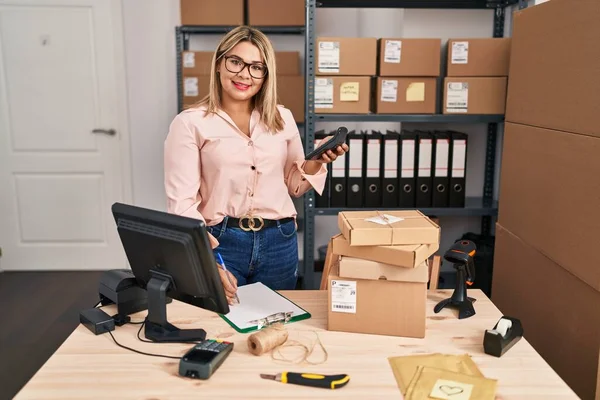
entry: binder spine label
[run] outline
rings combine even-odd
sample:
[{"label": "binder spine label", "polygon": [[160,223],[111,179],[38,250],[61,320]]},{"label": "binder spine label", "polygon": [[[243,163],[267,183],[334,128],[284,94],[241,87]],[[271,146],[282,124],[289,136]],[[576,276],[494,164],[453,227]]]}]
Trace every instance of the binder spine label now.
[{"label": "binder spine label", "polygon": [[397,178],[398,171],[397,166],[398,148],[397,141],[389,141],[385,147],[385,161],[384,178]]},{"label": "binder spine label", "polygon": [[332,312],[356,313],[356,300],[357,298],[356,281],[348,281],[332,280],[331,285],[331,302]]},{"label": "binder spine label", "polygon": [[397,102],[397,98],[398,82],[397,80],[382,80],[381,87],[381,101],[386,102]]},{"label": "binder spine label", "polygon": [[345,176],[345,159],[346,155],[344,154],[342,155],[337,157],[336,159],[332,164],[332,177],[340,178],[344,178]]},{"label": "binder spine label", "polygon": [[435,172],[435,177],[448,177],[448,168],[449,140],[445,139],[439,139],[436,143],[436,149]]},{"label": "binder spine label", "polygon": [[188,96],[195,97],[199,95],[198,86],[198,78],[194,77],[186,77],[184,80],[184,96]]},{"label": "binder spine label", "polygon": [[404,140],[402,144],[402,152],[401,165],[402,163],[401,172],[401,178],[413,178],[415,174],[414,167],[415,161],[415,140]]},{"label": "binder spine label", "polygon": [[320,42],[318,49],[318,69],[320,73],[339,73],[340,63],[340,46],[339,42]]},{"label": "binder spine label", "polygon": [[452,45],[452,49],[451,60],[452,64],[468,64],[468,57],[469,43],[465,41],[460,42],[454,42]]},{"label": "binder spine label", "polygon": [[381,147],[379,139],[368,139],[367,150],[368,155],[367,160],[367,167],[366,176],[378,178],[380,175],[380,151]]},{"label": "binder spine label", "polygon": [[363,139],[350,139],[350,148],[352,152],[350,156],[349,170],[348,177],[362,177],[363,153]]},{"label": "binder spine label", "polygon": [[334,100],[333,91],[333,80],[329,78],[317,78],[315,81],[315,91],[314,108],[333,108],[333,98]]},{"label": "binder spine label", "polygon": [[384,63],[400,63],[401,59],[401,52],[402,42],[398,41],[386,40],[385,44],[384,59]]},{"label": "binder spine label", "polygon": [[432,148],[432,139],[421,139],[419,142],[419,155],[418,160],[419,164],[419,168],[418,177],[431,177],[431,170]]},{"label": "binder spine label", "polygon": [[466,147],[466,140],[455,140],[453,145],[452,168],[452,178],[464,178],[465,176]]},{"label": "binder spine label", "polygon": [[466,113],[468,110],[468,82],[449,82],[447,86],[447,91],[446,108],[447,112]]}]

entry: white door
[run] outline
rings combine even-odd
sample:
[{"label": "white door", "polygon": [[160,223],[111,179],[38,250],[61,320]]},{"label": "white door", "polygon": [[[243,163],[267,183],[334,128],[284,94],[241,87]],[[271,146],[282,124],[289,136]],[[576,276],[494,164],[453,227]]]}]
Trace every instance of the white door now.
[{"label": "white door", "polygon": [[0,0],[0,245],[2,252],[0,267],[4,270],[91,270],[121,268],[127,266],[111,212],[111,204],[116,201],[128,202],[130,195],[129,139],[126,131],[127,125],[126,96],[120,0]]}]

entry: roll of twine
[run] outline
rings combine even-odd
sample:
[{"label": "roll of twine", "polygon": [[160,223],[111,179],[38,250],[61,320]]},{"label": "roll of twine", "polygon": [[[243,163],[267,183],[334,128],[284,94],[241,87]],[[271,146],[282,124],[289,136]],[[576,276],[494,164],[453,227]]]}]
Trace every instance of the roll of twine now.
[{"label": "roll of twine", "polygon": [[258,356],[270,351],[281,344],[285,343],[288,338],[288,332],[280,322],[262,329],[249,336],[248,343],[249,351],[253,354]]},{"label": "roll of twine", "polygon": [[[270,351],[272,360],[286,363],[297,364],[305,362],[312,365],[317,365],[325,362],[328,358],[328,354],[317,333],[313,331],[318,339],[309,346],[299,341],[295,340],[289,340],[289,334],[283,323],[277,323],[252,334],[248,339],[248,346],[250,353],[259,356],[264,354]],[[322,361],[314,362],[309,360],[317,344],[323,349],[324,357]],[[291,358],[284,356],[282,350],[286,348],[301,348],[301,355]]]}]

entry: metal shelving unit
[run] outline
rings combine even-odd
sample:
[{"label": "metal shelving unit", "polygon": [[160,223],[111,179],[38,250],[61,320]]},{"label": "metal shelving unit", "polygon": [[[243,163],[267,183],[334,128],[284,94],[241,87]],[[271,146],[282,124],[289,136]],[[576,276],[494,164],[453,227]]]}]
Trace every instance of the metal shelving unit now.
[{"label": "metal shelving unit", "polygon": [[[317,8],[407,8],[436,9],[488,9],[494,13],[493,37],[504,37],[505,8],[518,3],[520,8],[526,7],[525,0],[306,0],[305,59],[306,68],[305,125],[304,148],[307,153],[314,149],[315,124],[320,121],[361,122],[390,122],[488,124],[483,194],[481,198],[467,198],[465,208],[439,208],[421,209],[423,213],[433,216],[482,216],[481,234],[490,234],[492,225],[492,218],[497,216],[498,206],[493,198],[496,157],[496,144],[498,125],[504,122],[504,115],[387,115],[369,114],[365,115],[351,114],[315,114],[314,109],[314,89],[316,56],[315,49],[316,36],[315,31],[316,24],[315,17]],[[322,215],[336,215],[341,211],[354,210],[349,208],[315,208],[315,193],[312,189],[304,197],[304,249],[303,284],[305,289],[314,289],[319,287],[321,273],[314,272],[315,228],[315,217]]]}]

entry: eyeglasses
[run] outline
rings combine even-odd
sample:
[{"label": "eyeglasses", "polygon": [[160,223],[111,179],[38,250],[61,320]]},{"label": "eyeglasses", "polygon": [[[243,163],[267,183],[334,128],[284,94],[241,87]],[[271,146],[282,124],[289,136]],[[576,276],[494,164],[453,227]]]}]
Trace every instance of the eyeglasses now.
[{"label": "eyeglasses", "polygon": [[265,77],[267,73],[267,67],[260,63],[247,63],[242,60],[238,57],[234,56],[225,57],[225,67],[229,72],[236,73],[240,73],[244,68],[248,67],[248,70],[251,76],[256,79],[261,79]]}]

